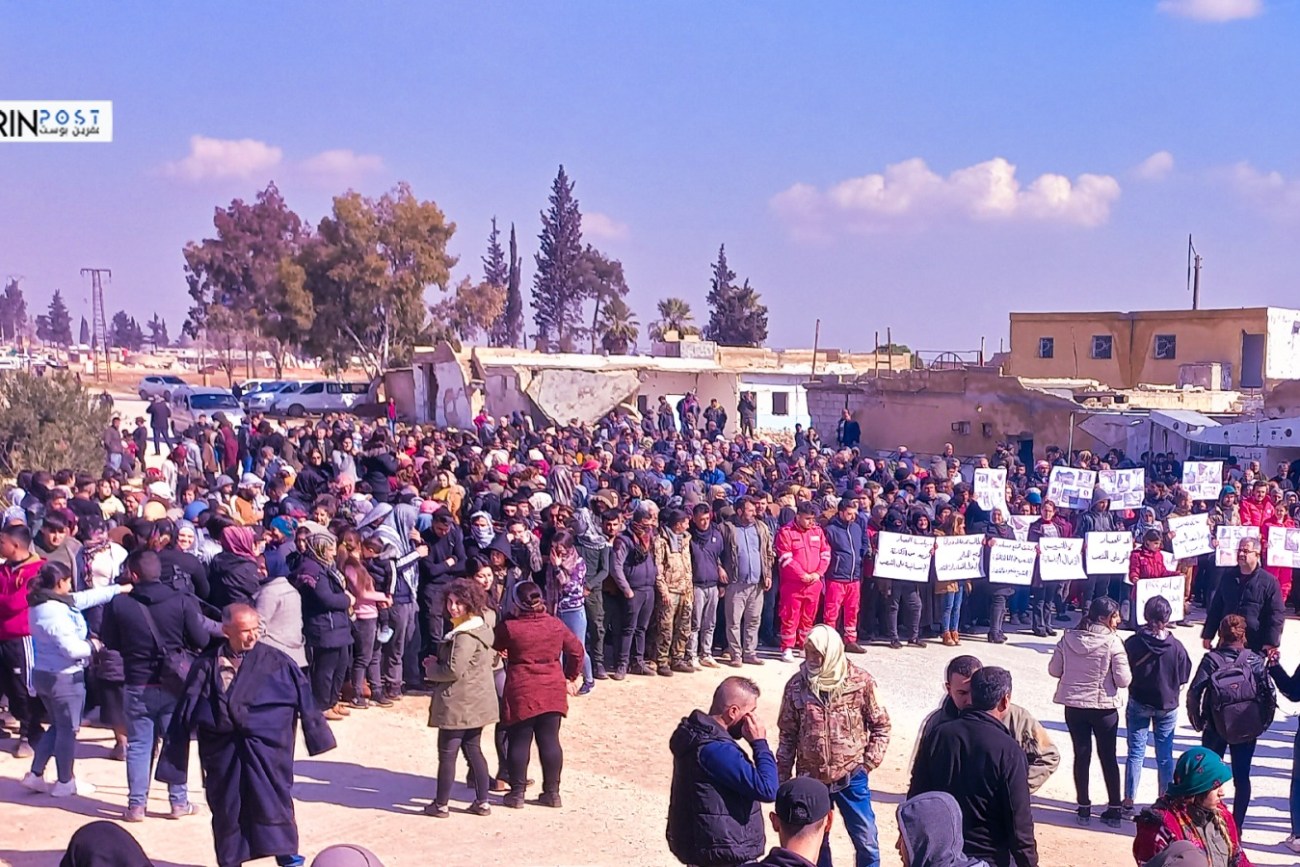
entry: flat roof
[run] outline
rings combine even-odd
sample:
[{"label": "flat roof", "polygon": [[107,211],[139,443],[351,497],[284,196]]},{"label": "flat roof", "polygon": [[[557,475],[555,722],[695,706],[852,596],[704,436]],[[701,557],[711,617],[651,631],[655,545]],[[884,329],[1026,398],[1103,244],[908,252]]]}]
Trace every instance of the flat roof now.
[{"label": "flat roof", "polygon": [[1091,312],[1069,311],[1026,311],[1009,313],[1011,320],[1079,320],[1094,321],[1104,319],[1167,319],[1171,318],[1194,319],[1211,318],[1232,313],[1266,314],[1270,311],[1280,311],[1290,314],[1300,315],[1300,310],[1273,306],[1257,306],[1253,307],[1199,309],[1151,310],[1126,312],[1122,311],[1103,311]]}]

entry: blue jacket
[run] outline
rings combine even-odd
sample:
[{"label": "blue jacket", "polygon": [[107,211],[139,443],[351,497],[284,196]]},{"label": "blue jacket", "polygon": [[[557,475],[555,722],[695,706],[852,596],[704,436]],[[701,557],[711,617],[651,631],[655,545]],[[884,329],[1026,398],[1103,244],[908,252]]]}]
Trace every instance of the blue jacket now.
[{"label": "blue jacket", "polygon": [[838,515],[825,526],[824,530],[831,549],[831,561],[824,578],[828,580],[839,581],[851,581],[860,580],[862,572],[862,564],[867,552],[867,542],[861,526],[857,521],[847,525]]},{"label": "blue jacket", "polygon": [[84,668],[90,659],[92,652],[87,624],[80,610],[102,605],[120,593],[117,584],[103,587],[72,593],[74,607],[53,601],[44,602],[29,609],[33,654],[33,670],[58,673],[74,673]]}]

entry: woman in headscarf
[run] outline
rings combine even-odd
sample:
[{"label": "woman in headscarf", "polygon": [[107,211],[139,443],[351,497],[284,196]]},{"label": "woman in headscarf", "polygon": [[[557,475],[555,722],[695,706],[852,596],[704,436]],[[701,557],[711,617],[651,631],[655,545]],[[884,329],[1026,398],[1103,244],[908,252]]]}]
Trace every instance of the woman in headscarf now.
[{"label": "woman in headscarf", "polygon": [[463,504],[466,492],[464,487],[456,483],[454,474],[448,469],[441,469],[435,474],[431,492],[429,496],[433,500],[444,504],[451,514],[459,519],[462,513]]},{"label": "woman in headscarf", "polygon": [[352,629],[349,614],[352,600],[346,589],[345,579],[336,567],[337,547],[335,537],[324,530],[315,530],[306,538],[306,556],[301,558],[290,580],[302,596],[302,611],[309,664],[308,671],[314,697],[328,720],[335,721],[351,713],[341,702],[341,690],[351,662]]},{"label": "woman in headscarf", "polygon": [[[566,529],[560,529],[553,535],[545,569],[545,590],[547,610],[555,615],[566,625],[579,641],[585,643],[587,630],[585,602],[588,591],[586,581],[586,562],[577,549],[574,534]],[[584,695],[590,691],[594,683],[590,658],[583,658],[583,684],[578,693]]]},{"label": "woman in headscarf", "polygon": [[1133,845],[1133,854],[1139,867],[1149,867],[1162,852],[1167,852],[1182,841],[1195,845],[1212,867],[1250,867],[1250,862],[1241,845],[1238,826],[1223,801],[1222,787],[1233,775],[1219,755],[1204,747],[1193,747],[1181,756],[1175,768],[1173,779],[1164,796],[1137,817],[1137,833]]},{"label": "woman in headscarf", "polygon": [[1154,508],[1145,505],[1139,510],[1138,519],[1132,529],[1134,542],[1140,545],[1147,531],[1154,530],[1163,536],[1164,532],[1163,523],[1158,519]]},{"label": "woman in headscarf", "polygon": [[562,718],[568,713],[567,695],[576,695],[581,683],[582,664],[585,654],[583,643],[557,618],[547,613],[543,591],[530,580],[517,584],[513,594],[515,612],[496,625],[494,649],[505,654],[507,664],[502,703],[502,725],[507,727],[510,790],[504,800],[505,807],[520,808],[524,806],[527,770],[535,738],[543,772],[543,791],[538,801],[540,805],[559,808],[561,804],[559,791],[563,757],[559,736]]},{"label": "woman in headscarf", "polygon": [[101,820],[85,824],[74,833],[58,867],[154,867],[152,863],[132,835],[115,823]]},{"label": "woman in headscarf", "polygon": [[208,601],[219,610],[235,602],[251,605],[260,585],[260,578],[257,567],[257,542],[252,528],[232,524],[226,519],[209,521],[209,530],[217,534],[222,550],[214,556],[209,566],[209,581],[211,588],[211,597]]},{"label": "woman in headscarf", "polygon": [[497,535],[491,515],[486,511],[476,511],[470,517],[469,524],[464,541],[467,557],[477,556],[486,556],[485,552],[491,547],[494,539]]}]

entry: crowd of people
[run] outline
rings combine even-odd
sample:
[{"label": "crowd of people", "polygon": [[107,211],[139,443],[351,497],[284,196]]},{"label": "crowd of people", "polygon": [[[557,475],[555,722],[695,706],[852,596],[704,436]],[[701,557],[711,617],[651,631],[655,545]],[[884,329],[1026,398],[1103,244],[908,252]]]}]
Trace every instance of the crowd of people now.
[{"label": "crowd of people", "polygon": [[[726,412],[688,397],[640,418],[619,410],[596,422],[537,427],[529,417],[477,417],[473,431],[336,416],[284,425],[254,414],[239,428],[220,415],[176,431],[162,409],[127,432],[117,417],[104,433],[104,469],[21,472],[11,485],[0,531],[0,687],[17,726],[13,754],[33,759],[24,785],[57,798],[91,791],[75,774],[76,732],[91,705],[114,731],[130,792],[123,819],[143,822],[151,776],[168,784],[172,819],[194,815],[185,790],[189,739],[197,734],[220,865],[273,854],[283,864],[300,864],[291,798],[293,729],[300,723],[312,753],[334,745],[328,724],[422,694],[438,736],[437,784],[425,813],[446,819],[459,756],[470,767],[471,814],[488,815],[493,792],[505,807],[561,806],[562,723],[572,700],[632,676],[686,676],[708,668],[796,664],[783,695],[775,753],[754,715],[758,687],[740,674],[725,679],[709,711],[689,716],[672,740],[676,768],[668,845],[687,864],[739,865],[762,853],[761,802],[779,801],[778,781],[808,777],[822,783],[864,866],[880,862],[869,777],[889,748],[890,719],[867,668],[848,662],[873,643],[896,650],[959,645],[979,634],[995,645],[1018,627],[1043,637],[1070,623],[1049,663],[1073,746],[1079,822],[1092,821],[1088,774],[1094,742],[1108,793],[1102,823],[1138,819],[1137,863],[1151,863],[1171,841],[1190,839],[1216,864],[1246,865],[1236,834],[1246,814],[1253,743],[1272,720],[1273,687],[1300,696],[1300,681],[1277,666],[1291,571],[1261,564],[1259,540],[1243,540],[1236,567],[1216,567],[1213,555],[1176,562],[1186,584],[1179,609],[1204,608],[1206,653],[1196,672],[1172,629],[1170,599],[1150,599],[1140,628],[1124,641],[1117,629],[1136,625],[1135,583],[1168,575],[1169,517],[1207,512],[1212,525],[1295,526],[1297,466],[1266,479],[1257,464],[1227,463],[1218,500],[1193,501],[1172,455],[1066,452],[1054,446],[1028,465],[1010,446],[963,463],[950,445],[933,457],[863,451],[858,423],[846,412],[829,447],[801,425],[790,443],[755,437],[752,421],[728,437]],[[959,808],[966,855],[995,864],[1037,864],[1029,797],[1060,762],[1045,728],[1011,700],[1011,672],[958,655],[943,672],[947,700],[925,724],[911,783],[917,817]],[[1020,587],[977,580],[908,582],[873,575],[879,533],[985,538],[1012,539],[1011,516],[1029,516],[1028,541],[1124,529],[1135,539],[1128,574]],[[1099,487],[1088,508],[1073,513],[1045,496],[1051,467],[1146,468],[1147,492],[1141,508],[1115,511]],[[1207,747],[1192,775],[1172,755],[1173,728],[1184,688],[1189,712]],[[972,495],[972,471],[1005,466],[1007,509],[983,509]],[[1145,811],[1133,804],[1149,734],[1153,732],[1162,799]],[[1191,789],[1221,776],[1221,756],[1230,753],[1233,811]],[[1128,776],[1121,791],[1116,743],[1120,708],[1128,726]],[[534,741],[543,773],[538,798],[526,800]],[[990,777],[963,773],[973,750],[999,770]],[[804,818],[821,822],[819,793],[803,792]],[[1293,792],[1291,849],[1300,852],[1300,800]],[[489,726],[496,767],[483,752]],[[797,824],[787,809],[776,830]],[[816,855],[829,863],[824,833]]]}]

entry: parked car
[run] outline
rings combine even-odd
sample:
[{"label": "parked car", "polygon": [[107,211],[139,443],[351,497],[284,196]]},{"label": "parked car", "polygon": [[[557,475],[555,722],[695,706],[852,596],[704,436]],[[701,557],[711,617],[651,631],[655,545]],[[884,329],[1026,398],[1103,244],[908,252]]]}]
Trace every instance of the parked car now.
[{"label": "parked car", "polygon": [[263,382],[257,389],[245,392],[241,400],[246,410],[266,412],[273,402],[278,396],[293,393],[299,390],[302,384],[297,381],[284,380]]},{"label": "parked car", "polygon": [[161,397],[166,400],[171,401],[173,394],[178,390],[189,386],[184,380],[174,375],[166,374],[146,375],[141,381],[137,389],[140,399],[147,401],[156,396]]},{"label": "parked car", "polygon": [[302,382],[297,390],[278,393],[268,408],[268,413],[299,417],[306,415],[350,411],[357,405],[367,402],[369,387],[367,383],[335,381]]},{"label": "parked car", "polygon": [[229,390],[219,388],[188,386],[174,393],[171,399],[172,417],[172,424],[177,431],[182,431],[193,425],[202,416],[213,422],[218,414],[224,415],[234,426],[239,427],[246,423],[246,414],[238,401]]}]

